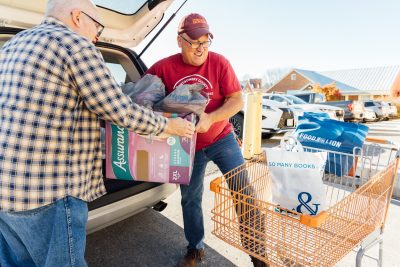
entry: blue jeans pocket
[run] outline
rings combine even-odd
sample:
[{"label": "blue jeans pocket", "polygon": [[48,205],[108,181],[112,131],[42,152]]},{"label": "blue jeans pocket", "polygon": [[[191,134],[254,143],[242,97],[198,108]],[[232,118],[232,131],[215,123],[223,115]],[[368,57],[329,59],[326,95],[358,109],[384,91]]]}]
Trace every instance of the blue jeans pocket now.
[{"label": "blue jeans pocket", "polygon": [[10,215],[8,216],[21,217],[19,218],[26,217],[30,217],[35,216],[40,213],[50,209],[55,205],[55,203],[51,203],[51,204],[34,209],[30,210],[22,211],[17,211],[7,212],[4,214]]}]

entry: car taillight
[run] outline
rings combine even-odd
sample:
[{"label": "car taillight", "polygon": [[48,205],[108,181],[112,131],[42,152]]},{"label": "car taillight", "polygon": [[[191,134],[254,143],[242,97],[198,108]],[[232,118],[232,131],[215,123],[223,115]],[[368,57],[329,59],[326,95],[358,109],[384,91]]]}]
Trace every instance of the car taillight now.
[{"label": "car taillight", "polygon": [[347,106],[350,111],[354,110],[353,109],[353,104],[351,103],[350,102]]}]

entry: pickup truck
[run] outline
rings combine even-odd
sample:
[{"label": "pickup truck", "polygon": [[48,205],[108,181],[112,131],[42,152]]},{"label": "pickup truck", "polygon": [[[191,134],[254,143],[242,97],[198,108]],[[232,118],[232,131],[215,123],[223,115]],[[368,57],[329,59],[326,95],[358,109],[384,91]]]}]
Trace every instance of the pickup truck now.
[{"label": "pickup truck", "polygon": [[[295,129],[295,125],[294,112],[289,107],[279,106],[278,107],[274,101],[263,99],[262,102],[262,128],[261,133],[263,138],[267,139],[277,134],[284,133]],[[229,120],[233,126],[235,133],[240,140],[243,136],[244,116],[244,110],[242,110],[236,114]]]}]

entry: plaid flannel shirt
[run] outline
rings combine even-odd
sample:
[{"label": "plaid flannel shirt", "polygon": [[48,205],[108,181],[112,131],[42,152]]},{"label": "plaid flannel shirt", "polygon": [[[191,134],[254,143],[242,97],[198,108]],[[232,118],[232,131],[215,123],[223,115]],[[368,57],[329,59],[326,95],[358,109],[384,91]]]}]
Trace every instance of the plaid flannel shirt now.
[{"label": "plaid flannel shirt", "polygon": [[6,43],[0,51],[0,211],[20,211],[34,209],[51,203],[66,196],[72,196],[89,202],[106,193],[102,178],[102,156],[100,138],[100,118],[135,132],[143,134],[157,134],[163,131],[167,123],[167,119],[135,104],[123,93],[107,67],[100,53],[90,41],[74,32],[55,18],[47,17],[40,25],[20,33]]}]

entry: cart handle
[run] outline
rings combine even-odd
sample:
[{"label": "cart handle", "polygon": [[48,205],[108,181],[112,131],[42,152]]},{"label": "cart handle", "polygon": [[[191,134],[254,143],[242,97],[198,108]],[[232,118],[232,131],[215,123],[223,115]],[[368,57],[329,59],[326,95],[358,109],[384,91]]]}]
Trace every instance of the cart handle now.
[{"label": "cart handle", "polygon": [[300,223],[301,223],[307,226],[314,227],[318,227],[325,222],[329,214],[328,212],[324,211],[323,211],[318,214],[313,216],[304,214],[300,215]]},{"label": "cart handle", "polygon": [[389,140],[383,139],[378,138],[370,137],[367,136],[365,140],[365,141],[370,142],[382,144],[387,144],[391,145],[395,144],[393,142]]},{"label": "cart handle", "polygon": [[216,178],[210,182],[210,190],[215,193],[220,193],[221,191],[221,186],[220,186],[222,182],[222,177],[218,177]]}]

